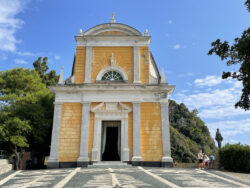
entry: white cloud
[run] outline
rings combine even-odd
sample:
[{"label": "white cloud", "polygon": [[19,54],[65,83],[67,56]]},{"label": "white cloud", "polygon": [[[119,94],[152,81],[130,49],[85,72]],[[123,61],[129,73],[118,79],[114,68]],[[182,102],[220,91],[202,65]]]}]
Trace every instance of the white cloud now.
[{"label": "white cloud", "polygon": [[60,60],[62,58],[60,56],[56,55],[54,57],[55,60]]},{"label": "white cloud", "polygon": [[205,86],[209,86],[207,87],[218,85],[222,83],[223,79],[221,77],[213,75],[209,76],[207,76],[204,78],[196,79],[194,82],[195,85],[197,86],[201,86],[201,87]]},{"label": "white cloud", "polygon": [[237,109],[234,108],[234,104],[229,103],[231,104],[229,105],[224,105],[226,106],[221,105],[213,107],[206,109],[204,109],[200,110],[200,114],[199,112],[200,117],[205,118],[216,118],[218,119],[228,117],[234,117],[236,116],[250,114],[250,112],[249,111],[245,111],[241,109],[237,108]]},{"label": "white cloud", "polygon": [[18,51],[14,53],[20,56],[38,56],[38,54],[27,51],[24,52]]},{"label": "white cloud", "polygon": [[24,22],[23,20],[17,18],[17,16],[23,9],[25,0],[21,1],[22,0],[0,0],[0,50],[5,51],[9,51],[14,52],[16,49],[16,44],[21,41],[16,39],[15,34],[18,29],[20,29]]},{"label": "white cloud", "polygon": [[[202,79],[196,79],[193,86],[191,91],[186,93],[181,92],[176,95],[176,99],[178,102],[182,102],[187,105],[190,109],[197,108],[199,111],[199,116],[203,118],[213,119],[230,118],[235,117],[241,115],[246,115],[250,114],[250,111],[245,111],[239,108],[237,109],[234,108],[234,104],[240,99],[241,91],[242,86],[240,82],[233,80],[223,80],[223,83],[221,78],[217,76],[207,76]],[[222,89],[218,87],[216,88],[207,88],[202,91],[195,89],[201,86],[206,86],[204,85],[211,86],[229,86],[226,88]],[[208,79],[211,78],[211,80]]]},{"label": "white cloud", "polygon": [[15,59],[15,63],[18,64],[28,64],[28,62],[22,59]]},{"label": "white cloud", "polygon": [[181,46],[178,44],[177,44],[172,47],[175,49],[179,49]]},{"label": "white cloud", "polygon": [[234,135],[246,133],[250,132],[250,119],[241,119],[243,120],[238,120],[224,121],[220,121],[212,123],[208,123],[207,125],[211,131],[212,136],[214,136],[216,132],[216,129],[219,128],[220,132],[226,137],[234,136]]}]

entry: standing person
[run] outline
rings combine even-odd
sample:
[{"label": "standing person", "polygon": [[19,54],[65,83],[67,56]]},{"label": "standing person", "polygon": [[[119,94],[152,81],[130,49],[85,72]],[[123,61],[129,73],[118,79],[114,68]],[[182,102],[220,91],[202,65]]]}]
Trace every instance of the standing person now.
[{"label": "standing person", "polygon": [[201,149],[200,152],[198,154],[198,160],[199,164],[198,168],[202,168],[203,166],[203,155]]},{"label": "standing person", "polygon": [[204,164],[204,168],[209,168],[209,160],[210,160],[208,156],[206,154],[202,155],[204,156],[203,159]]},{"label": "standing person", "polygon": [[213,168],[214,166],[214,164],[215,158],[213,154],[212,154],[209,156],[210,160],[210,164],[209,162],[210,166],[209,164],[210,167],[208,168]]}]

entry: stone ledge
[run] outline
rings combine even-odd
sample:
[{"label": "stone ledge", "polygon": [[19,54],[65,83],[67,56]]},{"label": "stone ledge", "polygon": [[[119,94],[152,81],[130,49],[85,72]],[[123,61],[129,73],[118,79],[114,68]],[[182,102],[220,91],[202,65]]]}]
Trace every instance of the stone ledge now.
[{"label": "stone ledge", "polygon": [[0,167],[0,175],[8,172],[12,170],[13,169],[12,164],[1,164]]}]

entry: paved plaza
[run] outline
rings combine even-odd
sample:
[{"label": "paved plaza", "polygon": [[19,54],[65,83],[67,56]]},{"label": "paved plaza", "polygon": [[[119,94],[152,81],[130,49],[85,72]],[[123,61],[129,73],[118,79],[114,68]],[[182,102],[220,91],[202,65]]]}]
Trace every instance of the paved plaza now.
[{"label": "paved plaza", "polygon": [[212,170],[188,169],[166,168],[129,167],[114,167],[95,167],[83,168],[65,169],[43,170],[17,171],[13,171],[0,176],[0,187],[7,188],[13,188],[44,187],[59,188],[63,187],[70,188],[78,187],[87,188],[110,188],[114,187],[116,188],[120,187],[124,188],[149,187],[159,188],[176,187],[250,187],[250,182],[227,176],[224,173]]}]

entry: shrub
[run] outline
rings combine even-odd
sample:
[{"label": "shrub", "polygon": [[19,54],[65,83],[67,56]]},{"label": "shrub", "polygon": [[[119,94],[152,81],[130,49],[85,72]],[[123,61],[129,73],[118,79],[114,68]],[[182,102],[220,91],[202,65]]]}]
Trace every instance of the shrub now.
[{"label": "shrub", "polygon": [[240,144],[227,144],[222,148],[219,151],[219,160],[220,166],[227,170],[237,171],[244,172],[250,172],[250,146],[246,145],[243,145],[239,143]]}]

